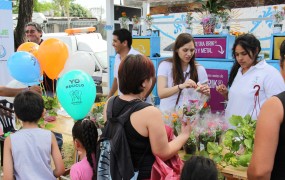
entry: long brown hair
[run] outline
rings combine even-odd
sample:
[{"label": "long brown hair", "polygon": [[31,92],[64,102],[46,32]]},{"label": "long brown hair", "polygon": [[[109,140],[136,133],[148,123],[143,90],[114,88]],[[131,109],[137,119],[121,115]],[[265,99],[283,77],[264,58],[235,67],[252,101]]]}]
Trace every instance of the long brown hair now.
[{"label": "long brown hair", "polygon": [[[173,81],[173,85],[177,85],[181,83],[183,83],[184,79],[183,70],[181,64],[181,60],[178,54],[178,49],[186,44],[190,42],[193,42],[195,47],[195,44],[194,39],[190,34],[186,33],[181,33],[176,39],[173,49],[173,57],[166,60],[166,61],[171,62],[172,62],[172,69]],[[195,60],[195,52],[189,63],[190,65],[190,79],[191,79],[197,83],[198,81],[198,74],[196,65],[197,65],[196,61]]]},{"label": "long brown hair", "polygon": [[235,41],[232,50],[232,55],[235,60],[235,61],[231,69],[228,84],[228,85],[230,88],[238,72],[238,70],[241,66],[240,65],[236,59],[235,51],[237,46],[240,45],[245,51],[249,56],[251,58],[254,60],[254,64],[256,64],[258,60],[258,55],[261,50],[261,48],[260,41],[252,34],[246,34],[239,36]]}]

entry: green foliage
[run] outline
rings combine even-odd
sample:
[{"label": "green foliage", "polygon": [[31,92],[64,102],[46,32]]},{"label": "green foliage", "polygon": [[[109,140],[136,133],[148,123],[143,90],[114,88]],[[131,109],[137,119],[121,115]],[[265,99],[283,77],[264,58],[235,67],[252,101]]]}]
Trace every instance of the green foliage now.
[{"label": "green foliage", "polygon": [[207,146],[207,150],[210,155],[212,155],[211,157],[216,163],[220,163],[223,159],[222,153],[223,149],[223,147],[213,142],[208,142]]},{"label": "green foliage", "polygon": [[70,4],[75,0],[53,0],[53,6],[55,11],[54,12],[55,16],[63,16],[67,17],[69,16],[69,12]]},{"label": "green foliage", "polygon": [[[223,166],[231,165],[235,167],[239,166],[248,167],[251,157],[253,149],[254,137],[255,136],[256,120],[251,119],[250,115],[246,115],[243,119],[241,116],[237,116],[233,115],[230,119],[231,125],[236,126],[236,129],[230,129],[226,132],[224,136],[223,145],[218,145],[214,143],[210,142],[207,145],[207,150],[213,160],[217,163]],[[225,147],[227,154],[222,155]]]},{"label": "green foliage", "polygon": [[[34,4],[33,11],[36,12],[43,12],[51,10],[55,9],[53,7],[53,3],[49,2],[39,2],[38,0],[34,0]],[[13,15],[14,14],[18,14],[19,8],[19,0],[16,0],[12,8]]]},{"label": "green foliage", "polygon": [[19,0],[16,0],[15,3],[12,8],[12,13],[14,14],[18,14],[19,10]]},{"label": "green foliage", "polygon": [[55,97],[43,96],[44,104],[45,109],[48,111],[49,116],[57,116],[57,114],[56,109],[60,107],[59,104],[57,97]]},{"label": "green foliage", "polygon": [[207,157],[205,158],[210,158],[209,155],[209,153],[205,150],[201,150],[203,151],[199,151],[199,155],[202,156]]},{"label": "green foliage", "polygon": [[219,14],[219,11],[222,11],[226,9],[230,9],[229,4],[228,6],[228,1],[226,0],[206,0],[208,1],[202,0],[197,0],[194,2],[200,3],[202,5],[202,9],[196,9],[201,12],[206,11],[207,13],[214,14]]},{"label": "green foliage", "polygon": [[70,16],[73,17],[81,17],[90,18],[92,16],[90,11],[82,6],[78,4],[72,3],[71,3],[69,8]]},{"label": "green foliage", "polygon": [[38,122],[38,127],[46,129],[50,129],[54,127],[54,125],[50,123],[44,121],[44,118],[41,118]]},{"label": "green foliage", "polygon": [[186,145],[191,146],[192,145],[196,145],[197,142],[196,139],[194,132],[192,131],[187,141],[186,140]]},{"label": "green foliage", "polygon": [[60,107],[59,104],[57,97],[42,96],[42,97],[44,101],[44,105],[46,110],[50,110],[55,109]]},{"label": "green foliage", "polygon": [[34,12],[44,12],[49,11],[53,9],[53,4],[49,2],[38,2],[38,0],[35,0],[34,3]]},{"label": "green foliage", "polygon": [[91,112],[90,113],[89,119],[94,120],[95,124],[97,128],[103,128],[105,124],[103,116],[103,112],[105,104],[105,102],[97,102],[92,108]]}]

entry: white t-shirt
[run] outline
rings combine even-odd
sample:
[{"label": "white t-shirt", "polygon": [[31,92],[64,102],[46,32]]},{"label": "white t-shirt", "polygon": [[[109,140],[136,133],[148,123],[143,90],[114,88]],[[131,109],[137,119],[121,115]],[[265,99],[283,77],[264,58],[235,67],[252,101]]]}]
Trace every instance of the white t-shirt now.
[{"label": "white t-shirt", "polygon": [[[243,117],[247,114],[251,115],[253,111],[252,119],[257,119],[257,114],[258,116],[260,109],[259,105],[260,103],[260,107],[267,99],[274,95],[277,95],[285,90],[285,86],[284,81],[280,73],[272,66],[267,64],[265,60],[261,60],[257,65],[251,67],[246,73],[242,74],[240,67],[229,91],[228,99],[229,99],[226,110],[225,114],[227,121],[233,115],[239,115]],[[254,89],[255,84],[260,86],[259,95],[259,104],[256,102],[256,109],[253,113],[255,100],[254,99],[257,89],[258,88]]]},{"label": "white t-shirt", "polygon": [[[121,95],[122,94],[119,89],[118,73],[118,70],[121,60],[120,54],[116,54],[115,58],[114,73],[114,77],[117,78],[118,90],[118,95]],[[133,54],[134,55],[141,54],[140,52],[132,48],[131,48],[128,54],[127,55]]]},{"label": "white t-shirt", "polygon": [[[161,62],[158,68],[157,76],[159,77],[160,76],[167,77],[167,88],[172,87],[174,86],[173,82],[172,67],[172,63],[167,61],[162,61],[164,62]],[[174,109],[176,101],[178,96],[178,91],[177,93],[173,95],[166,98],[160,99],[160,108],[162,111],[166,111],[168,110],[170,111]],[[206,71],[204,67],[200,65],[197,65],[198,78],[198,82],[203,83],[208,82],[208,77]],[[180,106],[182,105],[183,93],[184,90],[182,90],[181,95],[179,99],[178,106]],[[188,65],[188,67],[186,71],[184,73],[184,77],[186,72],[190,72],[190,65]],[[186,79],[187,81],[190,77],[190,75],[186,77]]]}]

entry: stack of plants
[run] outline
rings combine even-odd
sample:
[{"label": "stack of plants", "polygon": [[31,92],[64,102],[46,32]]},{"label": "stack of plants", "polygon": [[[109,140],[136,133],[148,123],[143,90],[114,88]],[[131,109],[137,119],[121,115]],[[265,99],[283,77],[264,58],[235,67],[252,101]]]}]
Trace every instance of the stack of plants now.
[{"label": "stack of plants", "polygon": [[60,106],[57,97],[42,96],[42,97],[44,101],[44,105],[46,112],[44,116],[44,118],[41,118],[38,123],[38,126],[42,128],[49,129],[53,127],[53,125],[49,123],[48,122],[56,120],[57,112],[57,110]]},{"label": "stack of plants", "polygon": [[254,140],[256,125],[256,120],[253,120],[249,114],[244,117],[238,116],[233,115],[230,119],[230,124],[236,128],[227,130],[224,135],[222,143],[219,145],[210,141],[207,145],[207,151],[209,155],[215,162],[223,167],[231,165],[231,166],[238,167],[242,166],[243,167],[248,167],[252,155],[253,149]]}]

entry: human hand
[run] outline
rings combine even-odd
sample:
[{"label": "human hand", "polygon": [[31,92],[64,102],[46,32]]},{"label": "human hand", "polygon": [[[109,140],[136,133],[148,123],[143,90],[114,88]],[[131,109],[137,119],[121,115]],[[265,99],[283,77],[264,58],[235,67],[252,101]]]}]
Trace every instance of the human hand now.
[{"label": "human hand", "polygon": [[197,84],[195,83],[196,82],[191,79],[189,79],[185,81],[181,86],[182,89],[187,88],[197,88]]},{"label": "human hand", "polygon": [[191,120],[187,120],[186,122],[182,121],[181,122],[181,134],[185,134],[185,135],[189,136],[192,131],[192,124],[193,124]]},{"label": "human hand", "polygon": [[40,86],[35,85],[33,86],[32,86],[28,89],[35,92],[41,95],[42,95],[42,90]]},{"label": "human hand", "polygon": [[199,84],[198,82],[198,85],[197,90],[201,92],[201,93],[206,95],[209,96],[210,94],[210,86],[209,88],[208,84]]},{"label": "human hand", "polygon": [[221,95],[225,96],[228,92],[228,91],[227,87],[223,84],[216,86],[216,91],[220,93]]}]

